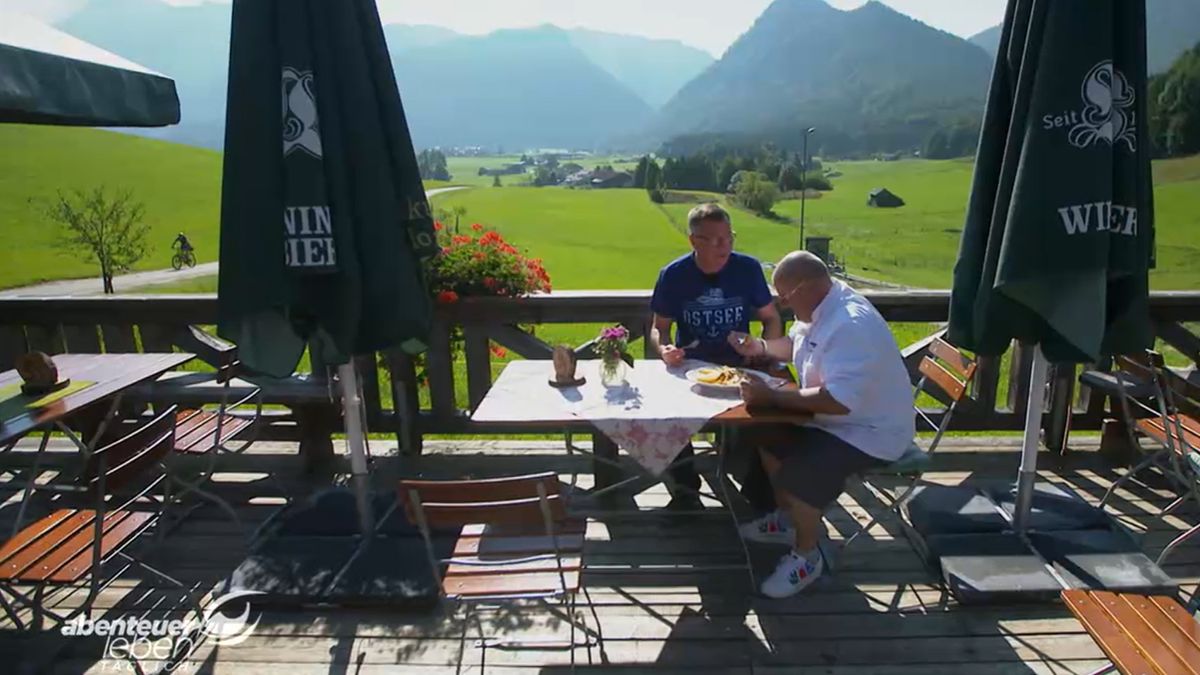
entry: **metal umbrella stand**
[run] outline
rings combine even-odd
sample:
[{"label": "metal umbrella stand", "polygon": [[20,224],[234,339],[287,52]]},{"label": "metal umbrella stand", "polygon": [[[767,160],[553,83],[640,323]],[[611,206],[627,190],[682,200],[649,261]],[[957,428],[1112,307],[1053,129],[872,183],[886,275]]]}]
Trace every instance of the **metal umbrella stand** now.
[{"label": "metal umbrella stand", "polygon": [[270,376],[289,376],[307,350],[313,363],[336,364],[350,467],[350,489],[332,488],[283,509],[261,529],[250,554],[229,580],[232,587],[261,592],[260,603],[425,606],[439,597],[420,536],[396,512],[393,490],[372,494],[362,399],[353,357],[398,347],[413,353],[423,350],[432,318],[432,305],[422,272],[422,260],[437,252],[432,222],[377,9],[373,0],[234,0],[222,198],[218,333],[239,345],[241,361],[251,370]]},{"label": "metal umbrella stand", "polygon": [[1021,459],[1015,490],[1010,483],[922,488],[905,507],[923,551],[938,568],[951,591],[964,602],[1036,597],[1056,598],[1063,587],[1165,589],[1174,585],[1118,523],[1065,488],[1036,482],[1037,455],[1049,363],[1095,362],[1107,355],[1137,353],[1153,344],[1148,305],[1148,275],[1153,249],[1153,210],[1146,114],[1145,8],[1143,0],[1100,0],[1084,4],[1027,0],[1010,0],[991,84],[968,211],[954,276],[948,336],[953,343],[982,355],[1000,356],[1015,338],[1034,351]]}]

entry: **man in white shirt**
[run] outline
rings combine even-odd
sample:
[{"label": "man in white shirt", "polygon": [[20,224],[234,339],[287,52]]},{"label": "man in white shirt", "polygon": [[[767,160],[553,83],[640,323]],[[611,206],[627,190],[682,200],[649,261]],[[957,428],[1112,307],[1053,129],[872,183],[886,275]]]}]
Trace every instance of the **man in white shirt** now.
[{"label": "man in white shirt", "polygon": [[832,279],[823,261],[808,252],[798,251],[786,255],[775,269],[773,280],[780,301],[793,311],[797,320],[788,336],[767,340],[738,333],[730,335],[730,342],[742,355],[793,361],[800,386],[795,390],[773,389],[754,377],[741,386],[741,395],[749,406],[771,406],[813,415],[805,425],[789,425],[760,436],[759,442],[763,463],[775,488],[780,510],[742,526],[742,535],[751,541],[792,544],[794,549],[782,558],[777,569],[762,585],[764,595],[779,598],[796,594],[820,576],[825,566],[818,545],[824,510],[838,498],[849,476],[898,460],[913,439],[915,431],[911,380],[886,322],[869,301],[840,281]]}]

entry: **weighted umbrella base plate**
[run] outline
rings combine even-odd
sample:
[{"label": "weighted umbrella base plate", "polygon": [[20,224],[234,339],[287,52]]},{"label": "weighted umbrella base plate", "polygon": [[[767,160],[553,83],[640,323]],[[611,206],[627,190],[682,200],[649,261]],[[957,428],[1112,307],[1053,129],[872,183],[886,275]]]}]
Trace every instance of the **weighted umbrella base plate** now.
[{"label": "weighted umbrella base plate", "polygon": [[1148,558],[1129,534],[1098,508],[1092,507],[1072,493],[1053,485],[1037,485],[1029,529],[1024,536],[1011,530],[1012,500],[1008,486],[986,485],[982,487],[932,487],[917,491],[905,508],[919,550],[927,552],[927,562],[940,573],[948,590],[963,604],[1023,601],[1055,601],[1062,587],[1147,592],[1170,592],[1177,585]]},{"label": "weighted umbrella base plate", "polygon": [[[353,493],[343,488],[335,488],[316,495],[305,502],[286,506],[266,527],[247,558],[235,569],[227,584],[227,590],[255,591],[264,594],[254,599],[255,605],[289,607],[324,605],[383,608],[399,610],[425,610],[435,605],[439,598],[437,583],[429,567],[424,541],[399,513],[390,510],[396,499],[393,495],[379,495],[374,502],[378,527],[376,536],[366,546],[357,531],[357,519]],[[438,540],[435,556],[448,558],[450,543]]]},{"label": "weighted umbrella base plate", "polygon": [[935,535],[926,539],[930,553],[940,565],[942,577],[948,590],[963,604],[1027,601],[1053,601],[1063,587],[1047,569],[1043,561],[1026,546],[1019,536],[1011,532],[995,533]]}]

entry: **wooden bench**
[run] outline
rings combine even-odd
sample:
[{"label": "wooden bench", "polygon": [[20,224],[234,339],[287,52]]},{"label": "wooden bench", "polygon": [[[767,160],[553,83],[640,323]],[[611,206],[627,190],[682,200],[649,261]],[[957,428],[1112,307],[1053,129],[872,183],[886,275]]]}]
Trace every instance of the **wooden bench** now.
[{"label": "wooden bench", "polygon": [[1175,599],[1163,596],[1150,596],[1131,593],[1070,589],[1061,591],[1062,600],[1113,664],[1097,672],[1108,672],[1114,669],[1125,675],[1200,675],[1200,623]]}]

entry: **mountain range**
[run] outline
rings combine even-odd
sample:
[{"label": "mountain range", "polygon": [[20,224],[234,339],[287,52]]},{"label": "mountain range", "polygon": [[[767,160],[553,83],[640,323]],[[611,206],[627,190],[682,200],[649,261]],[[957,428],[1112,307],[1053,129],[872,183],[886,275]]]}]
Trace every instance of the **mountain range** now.
[{"label": "mountain range", "polygon": [[[932,129],[961,117],[979,119],[993,62],[983,50],[954,35],[927,26],[876,1],[851,10],[837,10],[821,0],[776,0],[718,61],[677,93],[661,112],[650,135],[660,138],[672,130],[681,135],[738,134],[760,137],[793,148],[808,125],[821,128],[820,143],[825,151],[840,154],[866,148],[877,150],[917,147]],[[667,149],[686,152],[691,149],[684,142]]]},{"label": "mountain range", "polygon": [[[483,36],[461,34],[438,26],[391,24],[384,30],[416,146],[474,146],[512,151],[543,147],[643,150],[668,142],[665,149],[681,151],[711,142],[714,137],[768,140],[792,147],[808,125],[820,127],[818,152],[841,153],[918,148],[933,129],[978,124],[999,34],[998,25],[966,40],[925,25],[874,0],[852,10],[837,10],[822,0],[775,0],[720,59],[679,42],[550,26],[500,30]],[[174,127],[136,132],[211,149],[222,146],[229,42],[230,4],[169,5],[161,0],[94,0],[58,25],[63,30],[174,78],[181,98],[182,122]],[[1200,39],[1200,0],[1147,0],[1151,72],[1164,71],[1177,56]]]},{"label": "mountain range", "polygon": [[[468,36],[437,26],[392,24],[385,26],[385,34],[417,146],[448,145],[506,146],[515,149],[552,146],[592,147],[625,130],[642,125],[667,98],[714,61],[708,53],[678,42],[550,26],[500,31],[484,36]],[[163,129],[139,130],[135,133],[211,148],[222,147],[231,8],[228,4],[169,5],[159,0],[95,0],[57,25],[65,31],[176,79],[183,116],[180,125]]]},{"label": "mountain range", "polygon": [[[1151,74],[1165,73],[1182,53],[1200,42],[1200,0],[1146,0],[1147,24],[1147,49],[1148,69]],[[985,50],[994,57],[997,51],[1000,39],[1001,26],[997,24],[967,39]]]}]

